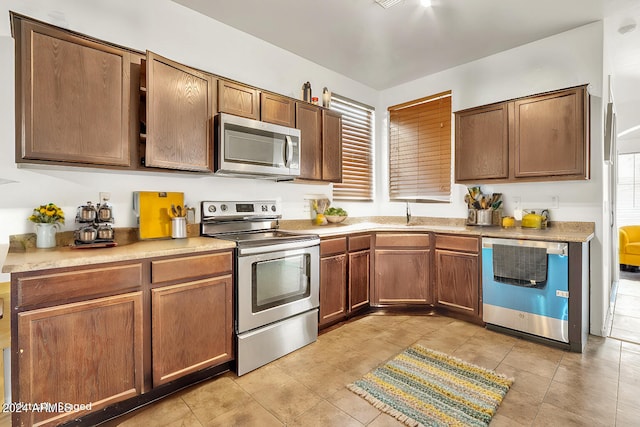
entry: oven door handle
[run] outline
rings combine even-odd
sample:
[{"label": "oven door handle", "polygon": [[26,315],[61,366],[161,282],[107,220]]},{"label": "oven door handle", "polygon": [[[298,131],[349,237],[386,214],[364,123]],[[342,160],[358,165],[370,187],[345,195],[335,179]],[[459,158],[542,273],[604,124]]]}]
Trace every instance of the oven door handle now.
[{"label": "oven door handle", "polygon": [[316,246],[320,244],[320,238],[314,238],[312,239],[308,239],[296,241],[290,241],[279,243],[272,243],[263,245],[244,247],[238,247],[238,255],[241,256],[252,255],[271,252],[292,250],[301,249]]}]

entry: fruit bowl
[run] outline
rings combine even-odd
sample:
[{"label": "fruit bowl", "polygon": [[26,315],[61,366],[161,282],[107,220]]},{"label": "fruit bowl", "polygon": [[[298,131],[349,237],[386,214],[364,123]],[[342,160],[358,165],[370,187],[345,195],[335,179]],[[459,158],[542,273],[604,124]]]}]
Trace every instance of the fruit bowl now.
[{"label": "fruit bowl", "polygon": [[329,223],[340,223],[344,221],[347,217],[347,215],[325,215],[325,217]]}]

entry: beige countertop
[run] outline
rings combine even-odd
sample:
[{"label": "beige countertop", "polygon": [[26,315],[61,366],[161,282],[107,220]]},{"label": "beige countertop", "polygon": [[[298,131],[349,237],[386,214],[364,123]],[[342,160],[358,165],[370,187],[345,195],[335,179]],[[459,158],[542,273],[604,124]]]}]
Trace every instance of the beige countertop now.
[{"label": "beige countertop", "polygon": [[48,249],[28,249],[22,252],[9,252],[2,268],[2,273],[11,273],[45,269],[77,266],[139,259],[162,256],[191,254],[205,251],[235,248],[235,242],[205,237],[192,237],[184,239],[171,239],[140,241],[125,245],[106,248],[72,248],[67,246]]},{"label": "beige countertop", "polygon": [[[313,225],[310,220],[282,220],[279,227],[283,230],[320,235],[321,237],[334,236],[362,232],[434,232],[503,238],[574,242],[587,242],[593,238],[595,226],[593,222],[554,222],[549,228],[541,230],[527,229],[516,227],[506,229],[496,226],[466,226],[463,219],[426,218],[422,217],[414,218],[408,226],[400,217],[372,217],[368,218],[348,218],[344,223],[321,226]],[[69,267],[156,257],[181,255],[213,250],[235,248],[235,242],[206,237],[191,237],[184,239],[169,239],[142,241],[106,248],[73,248],[65,246],[49,249],[39,249],[31,248],[21,251],[9,251],[2,268],[2,273],[11,273],[56,268]]]},{"label": "beige countertop", "polygon": [[476,226],[466,225],[463,219],[417,218],[412,220],[408,225],[398,220],[398,217],[378,217],[363,221],[349,218],[340,224],[329,224],[321,226],[313,225],[310,220],[297,220],[281,221],[280,229],[308,233],[317,234],[322,237],[334,236],[358,232],[435,232],[451,234],[460,234],[486,237],[573,242],[586,242],[594,238],[595,224],[591,222],[555,222],[545,229],[529,229],[518,226],[509,228],[503,228],[499,226]]}]

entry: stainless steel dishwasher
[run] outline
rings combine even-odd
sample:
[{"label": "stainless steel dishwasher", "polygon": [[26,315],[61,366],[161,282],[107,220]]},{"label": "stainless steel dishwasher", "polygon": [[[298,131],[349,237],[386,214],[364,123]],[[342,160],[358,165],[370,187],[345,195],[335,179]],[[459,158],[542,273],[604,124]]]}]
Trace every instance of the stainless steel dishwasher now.
[{"label": "stainless steel dishwasher", "polygon": [[565,343],[569,343],[568,328],[568,308],[569,304],[568,277],[568,243],[494,238],[482,238],[482,255],[483,319],[489,327],[493,325],[515,331]]}]

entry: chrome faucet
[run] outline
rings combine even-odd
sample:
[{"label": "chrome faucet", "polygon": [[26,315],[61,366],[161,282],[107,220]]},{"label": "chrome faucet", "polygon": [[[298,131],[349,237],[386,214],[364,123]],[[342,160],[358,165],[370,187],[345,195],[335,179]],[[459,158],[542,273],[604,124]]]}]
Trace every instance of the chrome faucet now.
[{"label": "chrome faucet", "polygon": [[411,213],[409,205],[409,203],[407,200],[406,205],[406,215],[407,225],[408,225],[411,219]]}]

